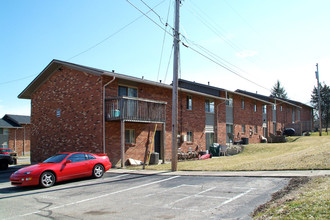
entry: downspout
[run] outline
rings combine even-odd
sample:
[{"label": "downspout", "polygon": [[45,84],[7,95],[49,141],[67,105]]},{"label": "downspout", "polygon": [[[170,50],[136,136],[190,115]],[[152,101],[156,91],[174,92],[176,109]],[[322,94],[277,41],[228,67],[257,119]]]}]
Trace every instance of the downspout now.
[{"label": "downspout", "polygon": [[106,111],[105,106],[105,90],[106,86],[107,86],[115,80],[117,78],[114,76],[112,77],[114,78],[103,86],[103,152],[105,155],[105,145],[106,145],[105,141],[106,143],[105,138],[105,109]]},{"label": "downspout", "polygon": [[15,133],[14,146],[14,150],[16,153],[16,136],[17,128],[15,129]]},{"label": "downspout", "polygon": [[22,128],[24,129],[23,133],[24,131],[23,142],[23,150],[22,155],[25,156],[25,141],[26,135],[25,130],[25,126]]}]

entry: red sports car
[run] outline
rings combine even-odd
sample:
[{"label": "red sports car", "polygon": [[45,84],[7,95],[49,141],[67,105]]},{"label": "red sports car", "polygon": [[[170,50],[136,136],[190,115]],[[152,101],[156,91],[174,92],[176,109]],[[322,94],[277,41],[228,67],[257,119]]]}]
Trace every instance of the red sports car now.
[{"label": "red sports car", "polygon": [[111,168],[111,162],[106,154],[96,154],[81,152],[76,152],[72,153],[60,153],[49,158],[41,163],[34,165],[28,166],[18,170],[10,176],[11,185],[22,186],[39,185],[43,187],[49,187],[53,186],[56,182],[68,180],[78,178],[90,176],[97,178],[102,177],[104,173]]},{"label": "red sports car", "polygon": [[8,148],[0,148],[0,154],[10,154],[15,153],[12,149]]}]

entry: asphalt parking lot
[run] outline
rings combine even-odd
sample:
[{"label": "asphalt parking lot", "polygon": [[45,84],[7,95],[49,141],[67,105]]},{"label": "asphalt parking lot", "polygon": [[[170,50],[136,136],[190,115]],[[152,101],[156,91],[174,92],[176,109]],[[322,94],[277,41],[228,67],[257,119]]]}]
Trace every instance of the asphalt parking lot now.
[{"label": "asphalt parking lot", "polygon": [[107,172],[102,179],[83,179],[56,184],[53,188],[42,189],[37,187],[14,187],[9,184],[8,177],[13,170],[0,174],[0,197],[1,219],[250,219],[250,213],[258,206],[269,200],[272,194],[285,186],[290,178],[250,177],[191,176],[185,175],[169,175],[163,174],[145,175],[133,173],[125,173]]}]

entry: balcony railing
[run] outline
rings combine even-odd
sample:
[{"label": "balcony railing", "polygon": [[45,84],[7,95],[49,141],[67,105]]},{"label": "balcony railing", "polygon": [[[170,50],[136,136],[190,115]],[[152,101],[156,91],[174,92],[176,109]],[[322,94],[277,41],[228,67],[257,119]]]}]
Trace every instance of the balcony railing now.
[{"label": "balcony railing", "polygon": [[152,122],[166,122],[166,102],[150,100],[132,97],[116,97],[114,98],[109,98],[105,100],[105,106],[106,120],[109,121],[124,120],[129,121]]}]

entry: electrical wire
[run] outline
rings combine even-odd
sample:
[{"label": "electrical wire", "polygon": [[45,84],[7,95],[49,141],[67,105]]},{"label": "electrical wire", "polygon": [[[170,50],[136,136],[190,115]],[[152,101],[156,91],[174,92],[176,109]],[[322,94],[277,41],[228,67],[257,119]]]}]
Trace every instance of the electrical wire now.
[{"label": "electrical wire", "polygon": [[[158,68],[157,81],[159,80],[159,76],[162,62],[163,56],[164,47],[165,43],[166,35],[166,31],[164,31],[162,46],[161,51],[160,59]],[[167,16],[165,27],[165,29],[167,28],[169,15],[171,6],[171,2],[173,1],[170,0],[169,3],[168,11]]]},{"label": "electrical wire", "polygon": [[[189,8],[187,8],[190,13],[194,16],[199,19],[202,24],[203,24],[210,30],[220,38],[227,44],[235,51],[238,53],[240,53],[245,50],[245,49],[236,42],[236,43],[227,38],[222,32],[224,32],[226,31],[213,21],[208,15],[207,13],[206,13],[201,9],[192,1],[191,1],[193,8],[192,6],[192,10],[189,10]],[[246,57],[250,62],[255,63],[256,63],[256,60],[254,58],[250,57]],[[207,18],[205,18],[196,10],[198,10]]]},{"label": "electrical wire", "polygon": [[[141,15],[130,22],[115,32],[105,38],[99,42],[90,47],[83,51],[65,60],[65,61],[69,61],[89,51],[103,43],[109,39],[122,31],[135,22],[145,16],[143,15]],[[0,83],[0,85],[8,84],[11,83],[19,81],[33,77],[34,77],[38,74],[34,74],[26,77],[20,78],[14,80],[3,82]],[[144,14],[147,14],[151,12],[149,11],[153,11],[154,13],[154,9],[164,2],[166,0],[164,0],[158,4],[153,8],[148,7],[151,9]]]},{"label": "electrical wire", "polygon": [[[145,13],[132,3],[128,0],[126,0],[128,3],[141,13],[146,17],[157,26],[163,30],[170,35],[173,36],[170,32],[169,32],[163,27],[155,21]],[[166,0],[162,1],[163,2]]]},{"label": "electrical wire", "polygon": [[[224,64],[209,56],[186,44],[185,44],[181,41],[180,41],[184,47],[191,49],[191,50],[209,60],[214,63],[230,72],[243,79],[266,90],[270,91],[269,89],[247,78],[243,76],[236,71],[232,69]],[[133,4],[128,0],[126,1],[130,4],[151,21],[160,28],[173,37],[175,37],[174,35],[170,33],[158,23],[148,16],[136,6]],[[183,38],[187,39],[186,37],[181,34],[180,35],[184,37]],[[166,76],[165,78],[164,82],[166,80]],[[178,40],[180,40],[179,38]]]},{"label": "electrical wire", "polygon": [[4,82],[1,82],[0,85],[8,84],[11,83],[19,81],[33,77],[34,77],[39,74],[34,74],[32,75],[21,78],[16,79]]},{"label": "electrical wire", "polygon": [[245,80],[266,90],[270,91],[269,89],[249,79],[241,75],[235,71],[228,67],[213,59],[199,51],[190,46],[186,45],[183,43],[182,43],[185,47],[190,49],[200,55],[214,63],[220,66],[228,71]]},{"label": "electrical wire", "polygon": [[[66,60],[67,61],[68,61],[81,55],[93,49],[106,41],[119,33],[135,22],[143,17],[145,15],[141,15],[130,22],[115,32],[111,34],[99,42],[90,47],[83,51],[73,56]],[[154,8],[158,7],[161,4],[166,0],[163,0],[163,1],[156,5]],[[154,9],[150,9],[146,14],[147,14]]]},{"label": "electrical wire", "polygon": [[[162,24],[165,25],[160,15],[154,10],[146,3],[142,0],[140,0],[143,4],[149,8],[159,19]],[[167,25],[167,22],[166,23]]]},{"label": "electrical wire", "polygon": [[172,47],[169,59],[168,63],[167,68],[164,79],[164,84],[166,82],[167,74],[168,74],[169,66],[171,61],[174,48],[174,46],[172,43]]}]

